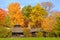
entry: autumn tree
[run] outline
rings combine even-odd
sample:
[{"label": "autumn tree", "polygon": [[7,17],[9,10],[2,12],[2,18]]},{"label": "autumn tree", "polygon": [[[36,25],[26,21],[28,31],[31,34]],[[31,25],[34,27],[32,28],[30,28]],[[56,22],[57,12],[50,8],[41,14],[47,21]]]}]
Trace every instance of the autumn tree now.
[{"label": "autumn tree", "polygon": [[[9,21],[8,21],[9,19],[6,20],[6,14],[8,13],[6,11],[0,8],[0,38],[8,37],[8,36],[10,37],[11,35],[10,35],[11,34],[11,30],[7,28],[9,27],[10,24],[9,24]],[[7,21],[7,22],[6,21]],[[9,25],[8,24],[9,24]]]},{"label": "autumn tree", "polygon": [[54,19],[53,21],[52,17],[46,17],[48,18],[44,18],[42,24],[42,29],[46,32],[51,32],[53,29],[53,23]]},{"label": "autumn tree", "polygon": [[28,27],[29,19],[32,9],[31,5],[27,5],[29,6],[24,6],[22,9],[22,13],[24,17],[24,27]]},{"label": "autumn tree", "polygon": [[6,11],[0,8],[0,26],[4,26],[5,23],[4,19],[5,21],[5,17]]},{"label": "autumn tree", "polygon": [[3,21],[5,17],[6,11],[0,8],[0,21]]},{"label": "autumn tree", "polygon": [[50,36],[51,37],[55,36],[55,33],[53,32],[54,28],[54,26],[53,28],[55,18],[51,15],[43,19],[42,24],[43,35],[46,37],[48,36],[49,37]]},{"label": "autumn tree", "polygon": [[44,32],[48,33],[47,36],[48,36],[51,37],[49,36],[54,37],[58,37],[60,34],[60,29],[59,31],[60,27],[60,20],[59,22],[60,18],[60,12],[55,12],[57,11],[53,12],[52,12],[50,16],[44,19],[43,20],[42,24],[42,28],[44,31]]},{"label": "autumn tree", "polygon": [[[29,18],[30,18],[30,20],[29,24],[33,25],[34,27],[41,27],[41,23],[43,19],[44,18],[48,15],[45,9],[40,6],[42,5],[38,4],[37,5],[33,7]],[[36,26],[34,26],[34,25],[35,25]]]},{"label": "autumn tree", "polygon": [[19,3],[11,3],[8,7],[9,12],[8,10],[9,14],[9,16],[11,20],[11,23],[14,25],[18,24],[22,26],[24,24],[23,20],[24,22],[23,18],[24,18],[21,12],[20,5]]},{"label": "autumn tree", "polygon": [[52,31],[54,31],[58,38],[60,35],[60,12],[53,12],[52,15],[54,18],[54,26],[53,24],[54,30]]},{"label": "autumn tree", "polygon": [[42,2],[41,4],[43,8],[44,6],[45,10],[47,10],[49,13],[51,10],[54,6],[52,2]]}]

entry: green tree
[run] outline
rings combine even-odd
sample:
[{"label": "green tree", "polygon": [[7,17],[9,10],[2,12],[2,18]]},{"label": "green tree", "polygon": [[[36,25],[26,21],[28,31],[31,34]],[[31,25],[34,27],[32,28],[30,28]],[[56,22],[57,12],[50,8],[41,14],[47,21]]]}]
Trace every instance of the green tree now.
[{"label": "green tree", "polygon": [[24,6],[22,9],[22,14],[26,17],[24,18],[29,19],[29,17],[31,13],[32,8],[31,5],[27,5],[29,6]]},{"label": "green tree", "polygon": [[6,14],[5,19],[5,23],[6,27],[12,28],[10,27],[12,27],[11,20],[8,14]]}]

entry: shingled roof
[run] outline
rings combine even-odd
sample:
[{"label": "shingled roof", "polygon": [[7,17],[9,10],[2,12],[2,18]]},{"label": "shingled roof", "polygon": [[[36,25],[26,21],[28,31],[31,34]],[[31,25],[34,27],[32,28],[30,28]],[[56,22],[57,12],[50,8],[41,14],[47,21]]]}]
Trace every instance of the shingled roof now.
[{"label": "shingled roof", "polygon": [[[16,26],[12,28],[12,32],[19,33],[23,33],[23,29],[25,28],[22,28],[18,25],[14,25]],[[39,30],[36,28],[32,29],[30,29],[30,32],[37,32]]]}]

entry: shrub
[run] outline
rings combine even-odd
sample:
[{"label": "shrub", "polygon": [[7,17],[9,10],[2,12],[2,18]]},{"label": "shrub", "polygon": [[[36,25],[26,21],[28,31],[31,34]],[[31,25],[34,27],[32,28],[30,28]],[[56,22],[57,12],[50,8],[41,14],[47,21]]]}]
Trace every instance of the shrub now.
[{"label": "shrub", "polygon": [[23,31],[25,37],[31,37],[30,29],[26,28],[24,28]]},{"label": "shrub", "polygon": [[11,31],[5,27],[0,27],[0,38],[10,37],[11,35]]}]

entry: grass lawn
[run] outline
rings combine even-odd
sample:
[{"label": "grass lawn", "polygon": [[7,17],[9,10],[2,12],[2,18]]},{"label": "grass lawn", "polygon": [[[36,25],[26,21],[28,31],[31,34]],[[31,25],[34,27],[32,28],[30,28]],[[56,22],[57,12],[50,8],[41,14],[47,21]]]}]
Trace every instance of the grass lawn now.
[{"label": "grass lawn", "polygon": [[0,40],[60,40],[60,38],[0,38]]}]

